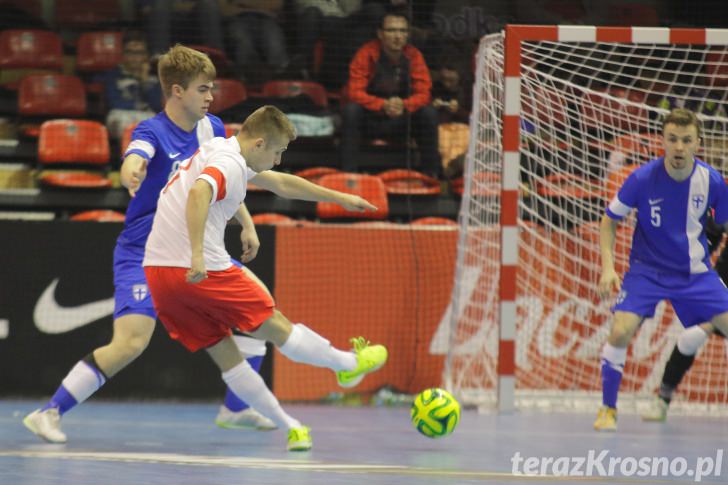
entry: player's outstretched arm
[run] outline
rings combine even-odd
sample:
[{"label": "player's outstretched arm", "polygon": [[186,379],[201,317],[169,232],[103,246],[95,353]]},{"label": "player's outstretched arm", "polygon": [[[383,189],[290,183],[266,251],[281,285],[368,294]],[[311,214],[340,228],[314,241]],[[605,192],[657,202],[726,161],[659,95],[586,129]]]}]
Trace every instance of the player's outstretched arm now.
[{"label": "player's outstretched arm", "polygon": [[252,261],[257,255],[260,245],[260,243],[254,223],[250,214],[245,204],[241,204],[235,216],[236,220],[241,224],[242,228],[241,235],[240,234],[243,252],[241,256],[241,262],[246,263]]},{"label": "player's outstretched arm", "polygon": [[132,153],[124,159],[120,172],[120,181],[123,186],[128,189],[129,195],[133,198],[146,177],[147,171],[147,160],[137,154]]},{"label": "player's outstretched arm", "polygon": [[212,195],[212,188],[209,183],[203,180],[197,180],[189,192],[186,207],[186,219],[188,232],[191,248],[191,265],[187,275],[187,281],[192,284],[197,283],[207,278],[203,252],[204,248],[204,231]]},{"label": "player's outstretched arm", "polygon": [[285,198],[322,202],[334,202],[348,210],[362,212],[367,210],[376,211],[376,207],[364,199],[358,196],[337,191],[326,188],[294,175],[270,171],[264,171],[255,176],[254,180],[255,184]]},{"label": "player's outstretched arm", "polygon": [[614,257],[614,248],[616,237],[616,230],[618,221],[613,219],[606,215],[602,217],[600,228],[600,245],[602,268],[602,272],[599,283],[598,290],[600,296],[604,298],[610,295],[613,290],[619,291],[621,286],[621,282],[615,268]]}]

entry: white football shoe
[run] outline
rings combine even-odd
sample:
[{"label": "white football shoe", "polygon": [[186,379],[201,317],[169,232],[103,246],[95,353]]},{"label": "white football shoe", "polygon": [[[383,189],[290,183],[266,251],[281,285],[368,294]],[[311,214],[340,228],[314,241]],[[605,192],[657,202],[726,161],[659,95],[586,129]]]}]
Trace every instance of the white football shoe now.
[{"label": "white football shoe", "polygon": [[66,443],[67,439],[66,435],[62,431],[60,425],[61,418],[57,408],[50,408],[42,412],[40,408],[26,416],[23,420],[23,424],[31,431],[38,436],[47,441],[53,443]]},{"label": "white football shoe", "polygon": [[277,425],[271,420],[264,416],[254,409],[249,407],[241,411],[235,412],[231,411],[224,406],[221,406],[218,414],[215,419],[215,424],[221,428],[230,429],[251,429],[263,431],[268,431],[277,429]]}]

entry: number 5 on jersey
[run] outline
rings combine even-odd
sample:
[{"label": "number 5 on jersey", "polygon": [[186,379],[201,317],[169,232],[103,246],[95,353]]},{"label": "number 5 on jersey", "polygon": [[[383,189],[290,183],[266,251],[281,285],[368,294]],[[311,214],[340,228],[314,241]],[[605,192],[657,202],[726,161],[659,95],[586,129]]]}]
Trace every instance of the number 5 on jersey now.
[{"label": "number 5 on jersey", "polygon": [[654,205],[650,207],[651,211],[651,215],[650,216],[652,225],[655,227],[660,227],[661,225],[661,216],[660,212],[661,208],[659,205]]}]

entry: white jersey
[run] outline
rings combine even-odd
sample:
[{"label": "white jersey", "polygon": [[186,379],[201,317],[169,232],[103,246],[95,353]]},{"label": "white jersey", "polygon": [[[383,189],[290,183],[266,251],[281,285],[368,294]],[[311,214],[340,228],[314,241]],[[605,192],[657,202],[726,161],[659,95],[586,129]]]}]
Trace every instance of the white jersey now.
[{"label": "white jersey", "polygon": [[215,271],[225,270],[231,266],[231,258],[224,245],[224,236],[227,223],[235,214],[244,200],[248,181],[256,175],[247,165],[240,152],[240,147],[236,137],[226,138],[215,138],[206,143],[190,158],[182,162],[177,171],[161,191],[150,235],[147,241],[143,266],[165,266],[189,268],[191,264],[191,248],[186,219],[186,207],[189,192],[196,181],[201,179],[208,182],[212,188],[212,194],[204,236],[204,257],[206,270]]}]

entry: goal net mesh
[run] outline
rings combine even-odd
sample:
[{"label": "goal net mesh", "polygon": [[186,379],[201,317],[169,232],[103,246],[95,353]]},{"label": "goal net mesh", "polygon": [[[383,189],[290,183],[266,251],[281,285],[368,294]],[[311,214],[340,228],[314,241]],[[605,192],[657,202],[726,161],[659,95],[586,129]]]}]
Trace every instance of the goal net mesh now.
[{"label": "goal net mesh", "polygon": [[[686,107],[698,113],[703,128],[702,158],[726,174],[728,158],[726,105],[728,78],[728,49],[701,45],[552,42],[523,42],[521,63],[520,126],[519,257],[517,273],[516,390],[516,405],[521,408],[594,409],[600,399],[600,350],[609,333],[612,301],[602,301],[595,292],[600,274],[599,221],[608,202],[632,169],[661,154],[661,117],[674,107]],[[504,34],[483,37],[478,52],[474,107],[471,123],[472,137],[466,163],[455,284],[447,316],[450,320],[449,335],[440,337],[439,342],[447,342],[446,384],[467,402],[488,406],[494,403],[497,383],[500,250],[500,177],[502,166],[502,129],[504,102]],[[620,391],[620,409],[639,408],[658,388],[667,359],[682,328],[668,302],[659,304],[654,318],[647,320],[631,343]],[[728,400],[728,365],[725,339],[711,336],[678,390],[673,409],[686,412],[721,411]],[[616,254],[619,274],[627,269],[633,219],[619,224]]]}]

